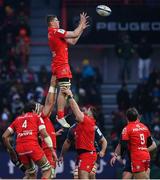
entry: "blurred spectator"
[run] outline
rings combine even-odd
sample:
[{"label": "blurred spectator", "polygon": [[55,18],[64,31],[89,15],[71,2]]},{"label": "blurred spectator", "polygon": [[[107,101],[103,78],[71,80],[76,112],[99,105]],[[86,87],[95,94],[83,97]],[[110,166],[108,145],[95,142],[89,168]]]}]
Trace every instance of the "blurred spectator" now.
[{"label": "blurred spectator", "polygon": [[21,112],[24,106],[24,105],[19,95],[20,94],[15,94],[14,96],[13,94],[11,106],[12,110],[12,112],[15,118],[20,112]]},{"label": "blurred spectator", "polygon": [[82,71],[82,77],[85,82],[86,80],[86,83],[90,81],[91,79],[92,81],[95,75],[95,71],[93,67],[91,65],[88,59],[84,59],[82,63],[83,64]]},{"label": "blurred spectator", "polygon": [[38,86],[37,86],[35,90],[35,99],[37,102],[42,103],[42,101],[44,97],[44,89],[42,87]]},{"label": "blurred spectator", "polygon": [[138,75],[140,80],[145,79],[143,78],[148,78],[150,73],[151,56],[152,52],[153,52],[151,44],[148,43],[145,37],[142,37],[137,49],[138,57],[139,55],[138,66]]},{"label": "blurred spectator", "polygon": [[46,66],[42,65],[40,68],[40,70],[38,74],[38,80],[42,86],[42,84],[45,84],[47,83],[48,84],[50,76],[50,74],[47,70]]},{"label": "blurred spectator", "polygon": [[18,57],[18,59],[20,59],[22,63],[21,63],[23,68],[27,68],[29,55],[30,49],[30,39],[28,35],[27,34],[26,30],[23,28],[21,28],[19,32],[19,34],[17,38],[16,52]]},{"label": "blurred spectator", "polygon": [[117,98],[116,96],[118,107],[118,108],[120,111],[124,111],[124,112],[129,108],[130,104],[130,97],[127,87],[128,86],[124,83],[120,89],[117,93]]},{"label": "blurred spectator", "polygon": [[123,82],[125,82],[131,78],[131,60],[133,56],[134,51],[133,44],[131,41],[131,40],[128,34],[121,34],[119,42],[116,46],[115,49],[117,55],[119,59],[120,65],[120,77]]}]

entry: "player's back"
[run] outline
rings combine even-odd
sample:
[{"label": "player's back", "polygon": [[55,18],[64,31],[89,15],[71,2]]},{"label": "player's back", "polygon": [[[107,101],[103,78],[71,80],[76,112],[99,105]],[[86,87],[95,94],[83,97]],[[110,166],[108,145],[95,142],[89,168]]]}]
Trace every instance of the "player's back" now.
[{"label": "player's back", "polygon": [[131,152],[131,158],[142,159],[150,159],[150,155],[147,149],[147,139],[150,135],[150,133],[148,129],[144,124],[139,122],[140,121],[135,121],[137,122],[131,122],[127,125],[127,129],[129,133],[128,133],[130,138],[129,143],[129,148]]},{"label": "player's back", "polygon": [[10,127],[16,132],[17,136],[16,143],[19,143],[32,142],[30,141],[34,142],[38,142],[38,130],[40,118],[39,117],[36,113],[29,113],[31,112],[27,113],[16,118],[16,119],[12,124]]},{"label": "player's back", "polygon": [[53,28],[49,28],[48,31],[48,35],[49,45],[52,52],[54,52],[54,59],[53,63],[57,65],[62,65],[60,64],[68,63],[68,47],[67,43],[64,38],[66,31],[62,29]]}]

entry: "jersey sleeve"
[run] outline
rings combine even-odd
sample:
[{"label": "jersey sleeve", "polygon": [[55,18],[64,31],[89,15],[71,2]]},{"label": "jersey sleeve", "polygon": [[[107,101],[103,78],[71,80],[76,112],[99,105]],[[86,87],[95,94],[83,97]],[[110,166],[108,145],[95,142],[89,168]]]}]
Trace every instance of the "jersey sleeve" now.
[{"label": "jersey sleeve", "polygon": [[9,127],[8,128],[8,129],[12,135],[15,131],[15,121],[13,121]]},{"label": "jersey sleeve", "polygon": [[38,117],[38,127],[39,131],[45,128],[46,128],[43,120],[41,117]]},{"label": "jersey sleeve", "polygon": [[122,142],[124,140],[126,140],[124,141],[129,140],[129,131],[127,127],[125,127],[122,131],[121,138]]},{"label": "jersey sleeve", "polygon": [[55,31],[54,30],[50,30],[48,33],[48,38],[50,41],[54,41],[55,37],[62,38],[64,38],[67,32],[68,31],[66,31],[63,29],[59,29]]},{"label": "jersey sleeve", "polygon": [[99,128],[96,126],[95,131],[95,141],[99,142],[103,137],[103,135]]},{"label": "jersey sleeve", "polygon": [[59,29],[55,32],[55,36],[56,36],[60,38],[64,38],[66,34],[66,31],[63,29]]}]

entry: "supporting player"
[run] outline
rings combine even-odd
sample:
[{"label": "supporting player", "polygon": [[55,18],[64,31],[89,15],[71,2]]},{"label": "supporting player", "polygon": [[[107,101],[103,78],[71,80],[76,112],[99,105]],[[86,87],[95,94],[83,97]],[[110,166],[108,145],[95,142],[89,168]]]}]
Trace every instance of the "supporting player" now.
[{"label": "supporting player", "polygon": [[[124,169],[123,170],[122,179],[132,179],[133,177],[132,171],[131,168],[131,163],[130,154],[128,150],[127,150],[124,159],[125,157],[126,162],[125,163]],[[113,166],[115,164],[116,160],[120,160],[121,156],[120,157],[121,153],[121,144],[119,143],[116,148],[114,153],[113,156],[110,161],[110,165]],[[153,151],[157,146],[154,140],[152,138],[152,144],[151,142],[147,143],[148,149],[149,152]],[[147,172],[149,175],[150,171],[149,168]]]},{"label": "supporting player", "polygon": [[62,91],[68,98],[69,104],[73,112],[76,117],[77,125],[75,131],[75,147],[77,151],[78,155],[78,177],[81,179],[89,179],[90,172],[91,172],[97,159],[97,155],[95,145],[94,147],[95,131],[96,116],[97,116],[95,108],[91,107],[88,108],[84,114],[80,109],[78,105],[74,99],[73,95],[70,89],[64,88],[63,87]]},{"label": "supporting player", "polygon": [[[22,115],[17,117],[7,129],[4,133],[2,137],[7,150],[11,156],[13,160],[17,161],[17,153],[19,158],[19,159],[23,164],[27,170],[28,174],[29,174],[30,178],[35,179],[36,177],[36,173],[34,165],[33,167],[33,162],[34,162],[41,168],[42,172],[42,178],[50,178],[52,174],[51,167],[43,151],[39,145],[38,140],[38,133],[39,133],[43,136],[48,147],[50,148],[55,159],[57,159],[56,155],[53,149],[53,146],[52,141],[46,130],[43,119],[39,117],[36,113],[33,113],[36,107],[36,103],[29,103],[27,104],[26,104]],[[15,132],[16,134],[16,153],[10,142],[10,138]]]},{"label": "supporting player", "polygon": [[[95,144],[97,155],[99,155],[99,157],[104,157],[106,151],[107,145],[107,141],[103,135],[98,127],[96,125],[95,132]],[[69,130],[67,136],[66,140],[65,140],[61,150],[60,156],[58,161],[62,163],[63,161],[64,156],[65,154],[69,149],[72,143],[76,143],[74,142],[75,140],[75,133],[76,125],[78,124],[74,124]],[[91,172],[90,171],[89,179],[96,179],[96,175],[97,163],[95,163],[95,164]],[[75,164],[75,169],[73,173],[74,177],[74,179],[78,179],[78,167],[77,160]]]},{"label": "supporting player", "polygon": [[121,143],[121,154],[123,155],[126,149],[127,151],[128,147],[129,149],[131,160],[131,167],[133,175],[135,179],[149,179],[149,175],[147,171],[148,171],[150,163],[150,155],[147,146],[147,144],[152,144],[152,140],[149,129],[142,123],[140,122],[138,118],[139,116],[138,111],[134,108],[129,108],[126,113],[127,118],[128,122],[128,125],[124,127],[124,128],[121,135],[122,136]]},{"label": "supporting player", "polygon": [[[45,104],[44,106],[39,103],[36,103],[36,107],[35,112],[38,114],[40,114],[44,121],[46,128],[47,133],[48,133],[52,140],[53,146],[55,152],[56,154],[56,136],[61,135],[63,129],[58,130],[60,131],[55,132],[55,129],[49,117],[53,109],[55,102],[55,98],[57,93],[56,82],[56,78],[53,76],[52,76],[50,84],[50,87],[48,93],[46,97]],[[54,176],[53,175],[54,179],[56,175],[55,173],[56,165],[56,160],[54,159],[53,158],[51,149],[46,145],[44,138],[40,136],[41,142],[41,146],[52,168],[52,173]]]},{"label": "supporting player", "polygon": [[87,19],[88,17],[86,13],[82,13],[81,15],[80,13],[80,19],[78,27],[73,31],[65,31],[64,29],[60,29],[59,21],[56,15],[48,15],[47,17],[48,31],[48,38],[49,44],[52,54],[52,61],[51,66],[52,74],[57,78],[60,89],[58,96],[57,103],[58,112],[57,113],[57,119],[60,124],[65,128],[69,128],[70,126],[66,121],[64,117],[64,109],[66,102],[65,95],[61,92],[61,88],[65,87],[70,88],[72,75],[68,61],[68,44],[72,44],[72,45],[76,44],[78,40],[83,32],[83,30],[87,28],[88,24]]}]

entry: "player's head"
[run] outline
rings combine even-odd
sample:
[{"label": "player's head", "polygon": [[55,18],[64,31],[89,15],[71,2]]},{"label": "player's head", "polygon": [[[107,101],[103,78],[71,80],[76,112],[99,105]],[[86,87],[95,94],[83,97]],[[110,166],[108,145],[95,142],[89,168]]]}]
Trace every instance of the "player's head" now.
[{"label": "player's head", "polygon": [[31,102],[27,103],[24,107],[23,112],[25,113],[30,112],[34,112],[38,114],[42,111],[43,105],[42,105],[39,103],[34,102]]},{"label": "player's head", "polygon": [[126,113],[127,118],[129,122],[136,121],[138,118],[139,114],[136,108],[132,107],[134,108],[129,108]]},{"label": "player's head", "polygon": [[23,110],[24,113],[31,112],[33,112],[36,106],[36,103],[34,102],[28,102],[30,103],[26,103]]},{"label": "player's head", "polygon": [[82,110],[85,114],[92,117],[96,120],[97,118],[97,111],[95,107],[91,106],[90,105],[87,109],[87,107],[83,107]]},{"label": "player's head", "polygon": [[59,21],[56,15],[47,15],[46,19],[48,27],[52,27],[59,28]]}]

